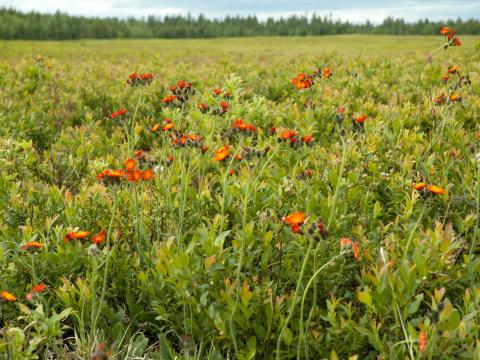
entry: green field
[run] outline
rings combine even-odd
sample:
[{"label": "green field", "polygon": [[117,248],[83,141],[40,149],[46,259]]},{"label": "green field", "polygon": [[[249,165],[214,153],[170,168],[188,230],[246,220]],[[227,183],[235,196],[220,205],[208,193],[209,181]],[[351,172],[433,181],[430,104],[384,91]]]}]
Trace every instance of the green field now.
[{"label": "green field", "polygon": [[[22,41],[0,43],[0,359],[453,359],[480,358],[480,250],[479,241],[480,189],[480,37],[460,36],[463,45],[442,49],[443,37],[352,36],[247,38],[200,40],[144,40],[40,42]],[[126,84],[131,74],[153,73],[153,81],[130,78],[137,86]],[[305,72],[303,83],[304,89],[297,89],[291,80]],[[321,71],[310,83],[307,77],[320,67]]]}]

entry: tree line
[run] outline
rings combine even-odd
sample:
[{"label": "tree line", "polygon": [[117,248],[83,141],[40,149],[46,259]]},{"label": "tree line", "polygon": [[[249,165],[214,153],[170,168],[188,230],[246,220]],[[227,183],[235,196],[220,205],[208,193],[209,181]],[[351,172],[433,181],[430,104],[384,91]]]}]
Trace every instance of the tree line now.
[{"label": "tree line", "polygon": [[112,18],[92,18],[80,16],[72,16],[59,12],[52,14],[43,14],[36,12],[25,13],[12,9],[0,8],[0,39],[51,40],[85,39],[140,38],[203,38],[226,37],[255,36],[303,36],[349,34],[423,35],[437,34],[440,26],[448,26],[457,30],[461,34],[480,34],[480,21],[475,19],[464,20],[459,19],[442,22],[435,22],[424,19],[412,23],[389,17],[379,24],[374,24],[369,21],[359,24],[334,19],[330,16],[293,16],[286,18],[270,18],[265,21],[260,21],[254,16],[227,16],[222,19],[209,19],[202,15],[197,17],[187,16],[170,16],[160,17],[150,16],[141,19],[131,18],[124,19]]}]

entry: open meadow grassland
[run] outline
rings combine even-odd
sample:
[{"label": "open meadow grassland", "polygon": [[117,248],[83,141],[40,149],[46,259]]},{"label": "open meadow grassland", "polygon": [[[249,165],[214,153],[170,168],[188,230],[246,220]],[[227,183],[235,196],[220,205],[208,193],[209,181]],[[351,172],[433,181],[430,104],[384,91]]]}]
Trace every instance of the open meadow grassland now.
[{"label": "open meadow grassland", "polygon": [[191,40],[92,40],[57,42],[0,41],[0,359],[480,359],[480,240],[479,217],[480,187],[480,37],[459,35],[462,46],[447,29],[444,36],[352,36]]}]

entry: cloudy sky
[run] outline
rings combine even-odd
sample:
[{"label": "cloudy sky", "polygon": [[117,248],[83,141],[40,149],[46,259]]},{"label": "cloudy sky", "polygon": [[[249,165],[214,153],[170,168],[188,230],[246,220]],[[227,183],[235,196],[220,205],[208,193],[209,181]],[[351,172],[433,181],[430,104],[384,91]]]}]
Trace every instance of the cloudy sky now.
[{"label": "cloudy sky", "polygon": [[243,15],[254,14],[261,18],[286,16],[294,14],[302,15],[316,13],[320,15],[331,15],[335,18],[357,22],[363,22],[367,19],[377,23],[388,16],[401,17],[409,21],[414,21],[420,18],[428,18],[432,20],[441,20],[460,17],[465,19],[470,18],[480,19],[480,0],[360,0],[292,0],[175,0],[140,0],[133,2],[129,0],[0,0],[0,7],[11,7],[24,11],[36,10],[40,12],[49,13],[59,10],[74,15],[80,15],[104,17],[118,17],[123,18],[131,16],[140,17],[150,15],[185,14],[189,13],[193,15],[203,14],[212,18],[220,18],[228,14],[232,15],[236,14]]}]

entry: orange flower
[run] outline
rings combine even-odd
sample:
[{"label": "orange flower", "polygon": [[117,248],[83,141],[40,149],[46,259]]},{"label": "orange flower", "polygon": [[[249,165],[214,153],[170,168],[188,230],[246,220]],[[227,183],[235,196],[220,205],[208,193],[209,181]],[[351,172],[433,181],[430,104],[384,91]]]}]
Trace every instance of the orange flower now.
[{"label": "orange flower", "polygon": [[132,170],[127,172],[127,180],[131,182],[137,182],[141,180],[142,178],[142,171],[137,169],[138,170]]},{"label": "orange flower", "polygon": [[142,180],[147,181],[153,179],[154,175],[153,171],[149,169],[142,171]]},{"label": "orange flower", "polygon": [[323,79],[327,79],[331,77],[332,76],[332,72],[330,68],[325,68],[323,71]]},{"label": "orange flower", "polygon": [[462,44],[463,43],[459,40],[461,39],[455,38],[454,41],[454,46],[461,46]]},{"label": "orange flower", "polygon": [[244,122],[244,120],[242,119],[236,119],[234,122],[234,124],[232,126],[233,129],[237,129],[241,131],[252,132],[256,132],[256,127],[252,124]]},{"label": "orange flower", "polygon": [[314,84],[312,75],[307,77],[303,72],[302,74],[300,74],[296,77],[292,79],[292,83],[296,88],[298,90],[309,88]]},{"label": "orange flower", "polygon": [[161,103],[168,103],[166,104],[173,103],[177,98],[177,96],[175,95],[169,95],[165,96],[162,100],[161,98]]},{"label": "orange flower", "polygon": [[77,232],[70,232],[64,237],[64,241],[67,242],[71,240],[78,239],[83,239],[89,236],[91,232],[89,231],[79,231]]},{"label": "orange flower", "polygon": [[224,161],[229,155],[229,147],[228,145],[224,145],[224,146],[214,152],[214,160],[217,161]]},{"label": "orange flower", "polygon": [[314,141],[314,137],[311,135],[306,135],[301,138],[301,141],[306,144],[310,144]]},{"label": "orange flower", "polygon": [[222,90],[217,88],[214,88],[216,89],[212,89],[214,90],[212,91],[214,95],[219,96],[221,93],[222,95]]},{"label": "orange flower", "polygon": [[1,295],[1,299],[8,302],[15,302],[17,299],[17,297],[13,294],[9,292],[5,291],[2,291],[0,297]]},{"label": "orange flower", "polygon": [[479,141],[480,139],[480,132],[479,130],[476,134],[476,137]]},{"label": "orange flower", "polygon": [[165,123],[167,124],[163,125],[162,129],[164,130],[162,131],[168,131],[174,128],[174,124],[172,123]]},{"label": "orange flower", "polygon": [[357,260],[358,260],[359,256],[359,250],[357,242],[352,241],[351,239],[345,238],[341,238],[340,241],[340,246],[342,247],[346,247],[351,246],[354,258]]},{"label": "orange flower", "polygon": [[427,335],[425,331],[423,330],[422,330],[419,335],[418,341],[419,343],[419,349],[421,353],[425,352],[426,351],[427,343]]},{"label": "orange flower", "polygon": [[459,67],[460,66],[455,66],[457,65],[449,67],[447,71],[449,72],[447,73],[454,74],[458,71]]},{"label": "orange flower", "polygon": [[135,151],[134,154],[134,158],[135,158],[139,159],[144,157],[144,153],[143,150],[140,149],[140,150]]},{"label": "orange flower", "polygon": [[458,94],[451,94],[449,98],[451,100],[449,101],[456,102],[461,100],[461,96]]},{"label": "orange flower", "polygon": [[21,246],[21,249],[25,250],[32,249],[39,249],[45,246],[41,243],[36,241],[31,241]]},{"label": "orange flower", "polygon": [[220,109],[222,114],[226,112],[227,111],[229,107],[229,103],[225,101],[220,101],[222,102],[219,102]]},{"label": "orange flower", "polygon": [[113,178],[120,178],[126,175],[123,169],[118,169],[120,170],[113,170],[108,173],[108,177]]},{"label": "orange flower", "polygon": [[444,189],[436,185],[429,185],[427,188],[428,191],[434,194],[437,194],[442,195],[447,193],[448,192]]},{"label": "orange flower", "polygon": [[452,31],[453,30],[449,27],[441,27],[440,30],[440,34],[443,35],[447,35],[451,33]]},{"label": "orange flower", "polygon": [[355,121],[360,124],[364,123],[366,119],[366,115],[362,114],[361,114],[359,115],[355,118]]},{"label": "orange flower", "polygon": [[151,132],[156,132],[160,129],[161,125],[158,123],[157,123],[153,125],[151,129]]},{"label": "orange flower", "polygon": [[34,293],[39,293],[45,290],[48,287],[45,284],[41,283],[39,284],[38,284],[32,287],[32,288],[31,292]]},{"label": "orange flower", "polygon": [[297,134],[295,131],[291,130],[285,130],[280,133],[280,139],[284,141],[294,138]]},{"label": "orange flower", "polygon": [[125,161],[125,167],[127,171],[131,171],[135,169],[136,167],[136,161],[134,159],[130,158],[126,160]]},{"label": "orange flower", "polygon": [[94,244],[98,244],[102,243],[105,239],[106,237],[106,233],[104,229],[103,228],[100,232],[92,236],[91,242]]},{"label": "orange flower", "polygon": [[422,182],[418,183],[414,183],[412,186],[413,189],[420,191],[424,189],[427,185],[425,182]]},{"label": "orange flower", "polygon": [[298,211],[295,212],[286,216],[282,217],[282,221],[286,223],[291,226],[297,225],[298,226],[302,225],[304,222],[306,217],[305,213]]}]

